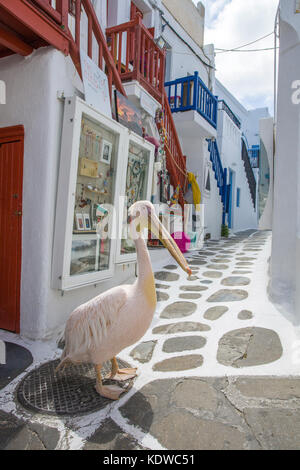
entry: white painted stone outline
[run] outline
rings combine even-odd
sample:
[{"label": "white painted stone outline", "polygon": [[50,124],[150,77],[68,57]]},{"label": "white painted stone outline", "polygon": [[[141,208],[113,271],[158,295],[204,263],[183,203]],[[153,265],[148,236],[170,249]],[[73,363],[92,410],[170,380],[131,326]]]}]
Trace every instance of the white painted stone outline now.
[{"label": "white painted stone outline", "polygon": [[[242,301],[221,303],[231,309],[215,322],[203,319],[204,311],[220,303],[206,303],[206,299],[217,290],[224,288],[221,283],[223,278],[232,275],[232,271],[235,270],[236,254],[241,252],[244,242],[239,242],[236,247],[227,247],[223,240],[215,243],[225,249],[234,251],[233,260],[228,265],[229,269],[223,271],[223,276],[207,285],[208,289],[202,292],[202,297],[198,300],[192,300],[198,305],[198,309],[192,316],[176,319],[160,319],[159,315],[165,306],[179,299],[179,286],[186,283],[186,275],[179,268],[175,271],[180,275],[180,280],[170,283],[171,287],[166,291],[170,296],[168,301],[159,302],[151,327],[143,338],[137,343],[121,353],[120,358],[139,368],[139,374],[131,390],[118,401],[110,404],[100,411],[77,418],[67,418],[47,416],[39,417],[33,415],[14,402],[14,391],[16,386],[28,372],[43,363],[58,358],[61,353],[54,342],[33,342],[0,330],[1,339],[14,342],[29,349],[33,355],[34,362],[26,371],[11,382],[6,388],[1,391],[0,408],[28,422],[40,423],[57,429],[61,435],[56,449],[81,449],[85,443],[95,432],[107,418],[111,418],[123,431],[127,433],[142,446],[155,450],[165,449],[150,433],[145,433],[139,428],[129,423],[120,413],[120,408],[137,392],[150,382],[161,379],[192,377],[220,377],[253,376],[299,376],[300,366],[291,359],[295,351],[295,344],[300,341],[300,329],[293,326],[268,299],[267,286],[269,281],[267,261],[271,252],[271,237],[269,236],[264,249],[250,257],[257,257],[251,270],[252,274],[245,275],[251,279],[251,284],[240,288],[247,290],[249,297]],[[235,369],[217,363],[216,356],[219,340],[227,331],[250,326],[268,328],[277,332],[281,340],[283,348],[283,355],[279,360],[265,365]],[[211,326],[211,331],[203,332],[177,333],[176,336],[200,335],[207,338],[207,343],[202,349],[180,353],[164,353],[161,349],[166,338],[174,337],[175,335],[153,335],[151,330],[155,327],[184,321],[193,321],[205,323]],[[179,372],[153,372],[152,365],[168,357],[180,356],[200,353],[204,358],[203,366],[191,370]],[[158,340],[151,362],[142,365],[130,356],[132,349],[140,342]],[[241,321],[237,317],[238,313],[244,309],[253,311],[254,319]],[[174,264],[172,258],[155,266],[155,271],[161,270],[166,264]],[[199,277],[207,270],[206,266],[199,266]],[[199,286],[199,280],[187,283]],[[165,281],[156,281],[163,284]]]}]

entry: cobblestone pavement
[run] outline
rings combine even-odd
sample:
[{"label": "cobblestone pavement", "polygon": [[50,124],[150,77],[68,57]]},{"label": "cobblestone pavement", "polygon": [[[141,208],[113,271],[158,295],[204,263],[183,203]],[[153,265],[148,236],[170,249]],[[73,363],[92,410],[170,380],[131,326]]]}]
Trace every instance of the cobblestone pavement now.
[{"label": "cobblestone pavement", "polygon": [[[300,449],[300,389],[299,332],[270,302],[267,296],[268,274],[268,260],[270,256],[271,236],[269,232],[247,232],[219,242],[208,242],[202,250],[187,255],[194,275],[189,279],[173,261],[157,267],[155,274],[157,285],[158,306],[151,328],[140,342],[121,353],[119,357],[139,369],[139,374],[132,387],[117,402],[109,403],[101,410],[79,417],[61,417],[44,415],[26,410],[15,399],[15,390],[25,372],[3,383],[0,395],[0,448],[5,449],[160,449]],[[6,341],[18,343],[32,352],[34,363],[26,368],[26,373],[38,365],[59,357],[60,351],[56,348],[53,354],[53,344],[24,342],[15,336],[4,333],[0,336]]]}]

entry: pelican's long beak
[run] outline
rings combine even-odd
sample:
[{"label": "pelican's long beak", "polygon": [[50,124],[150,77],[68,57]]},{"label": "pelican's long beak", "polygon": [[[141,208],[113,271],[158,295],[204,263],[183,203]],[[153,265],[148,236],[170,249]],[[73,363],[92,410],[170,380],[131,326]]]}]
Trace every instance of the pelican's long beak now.
[{"label": "pelican's long beak", "polygon": [[169,233],[162,224],[156,215],[156,214],[151,213],[151,216],[149,216],[149,228],[153,235],[159,239],[168,250],[173,257],[184,271],[189,275],[193,274],[185,258],[180,250],[178,246]]}]

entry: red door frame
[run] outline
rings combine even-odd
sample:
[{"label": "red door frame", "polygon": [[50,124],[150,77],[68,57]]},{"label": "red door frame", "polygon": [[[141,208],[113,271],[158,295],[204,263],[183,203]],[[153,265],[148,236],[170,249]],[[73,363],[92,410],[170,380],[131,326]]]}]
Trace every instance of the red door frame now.
[{"label": "red door frame", "polygon": [[[4,128],[0,128],[0,144],[6,143],[6,144],[10,143],[19,142],[21,145],[21,160],[19,170],[18,190],[19,196],[15,208],[18,212],[22,213],[22,206],[23,184],[23,171],[24,149],[24,126],[20,125],[11,127]],[[17,264],[16,287],[16,312],[14,332],[20,333],[20,298],[21,276],[22,248],[22,217],[19,218],[17,241],[17,256],[16,260]]]}]

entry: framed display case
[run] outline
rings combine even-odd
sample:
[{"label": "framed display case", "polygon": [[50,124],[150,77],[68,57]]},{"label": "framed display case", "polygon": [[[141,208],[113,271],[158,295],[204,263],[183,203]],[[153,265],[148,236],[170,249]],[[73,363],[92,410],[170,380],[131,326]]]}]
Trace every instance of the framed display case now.
[{"label": "framed display case", "polygon": [[127,216],[129,207],[136,202],[140,200],[150,200],[153,180],[153,172],[155,147],[137,135],[129,131],[126,146],[126,156],[123,160],[122,178],[120,188],[120,193],[125,195],[124,203],[122,208],[120,207],[118,232],[123,235],[117,239],[116,256],[116,263],[128,263],[136,261],[136,252],[134,242],[127,235]]},{"label": "framed display case", "polygon": [[120,168],[125,149],[124,128],[112,120],[100,114],[77,97],[66,98],[65,105],[57,201],[53,257],[52,280],[53,287],[66,290],[97,282],[112,277],[114,272],[115,248],[115,240],[106,234],[102,236],[97,229],[98,225],[105,217],[109,220],[111,229],[116,231],[116,217],[113,212],[116,204],[115,197],[116,189],[119,185],[120,173]]},{"label": "framed display case", "polygon": [[115,121],[103,115],[77,97],[65,99],[65,105],[57,199],[52,271],[52,287],[63,290],[69,290],[91,284],[96,284],[113,276],[116,263],[134,261],[136,257],[135,250],[120,239],[120,224],[125,215],[124,206],[124,196],[129,195],[128,206],[140,199],[150,199],[154,156],[154,146]]}]

